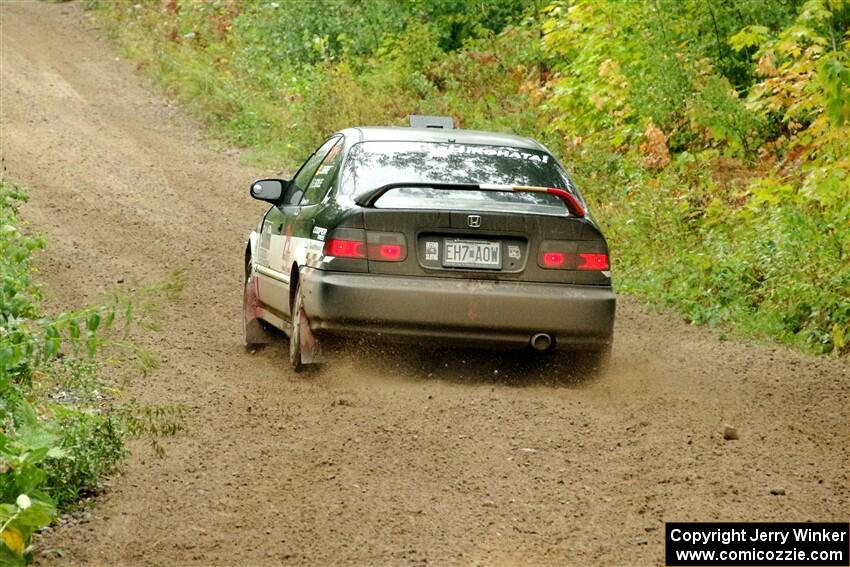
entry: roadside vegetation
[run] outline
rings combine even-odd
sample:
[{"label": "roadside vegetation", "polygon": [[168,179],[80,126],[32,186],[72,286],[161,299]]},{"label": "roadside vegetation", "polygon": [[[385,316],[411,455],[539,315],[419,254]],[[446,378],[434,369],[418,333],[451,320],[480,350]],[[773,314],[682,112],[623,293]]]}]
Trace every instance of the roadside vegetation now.
[{"label": "roadside vegetation", "polygon": [[139,66],[150,71],[168,92],[194,110],[221,140],[252,149],[253,160],[292,168],[330,132],[349,125],[404,124],[410,113],[451,115],[461,127],[515,132],[537,138],[558,154],[593,204],[612,244],[616,287],[649,303],[678,309],[687,320],[736,334],[776,340],[813,353],[850,354],[850,3],[846,0],[566,0],[562,1],[494,0],[319,0],[315,2],[224,0],[209,1],[151,0],[134,2],[94,2],[99,14]]},{"label": "roadside vegetation", "polygon": [[126,338],[131,325],[155,325],[156,305],[179,291],[184,280],[179,273],[162,285],[127,294],[115,292],[104,304],[48,316],[40,308],[41,295],[33,255],[47,244],[43,238],[26,233],[17,214],[19,205],[27,196],[16,187],[0,180],[0,566],[26,565],[32,558],[31,534],[53,522],[61,511],[69,510],[100,490],[106,477],[115,472],[128,452],[124,444],[128,438],[144,436],[155,442],[158,435],[175,433],[181,426],[180,407],[145,407],[122,396],[121,385],[134,374],[144,374],[154,367],[154,360]]}]

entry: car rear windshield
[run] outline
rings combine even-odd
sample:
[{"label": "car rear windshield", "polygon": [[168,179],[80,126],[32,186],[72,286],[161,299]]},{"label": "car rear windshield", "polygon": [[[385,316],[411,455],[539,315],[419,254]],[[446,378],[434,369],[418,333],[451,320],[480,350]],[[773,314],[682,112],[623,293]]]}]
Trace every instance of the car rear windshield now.
[{"label": "car rear windshield", "polygon": [[[535,186],[567,188],[566,180],[551,156],[545,152],[511,147],[427,142],[374,141],[357,143],[350,151],[342,172],[340,191],[344,194],[356,196],[366,191],[392,183],[458,183]],[[554,195],[537,193],[447,190],[417,187],[391,189],[374,203],[377,208],[464,209],[566,215],[568,211],[561,199]]]}]

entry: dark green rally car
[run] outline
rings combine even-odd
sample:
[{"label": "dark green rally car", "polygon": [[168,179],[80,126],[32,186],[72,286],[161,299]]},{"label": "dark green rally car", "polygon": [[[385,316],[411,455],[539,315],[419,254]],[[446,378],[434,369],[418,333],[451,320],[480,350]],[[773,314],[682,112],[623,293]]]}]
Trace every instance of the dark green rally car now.
[{"label": "dark green rally car", "polygon": [[331,136],[308,158],[291,181],[264,178],[251,185],[251,196],[273,204],[251,234],[245,253],[244,326],[247,346],[274,340],[270,325],[290,335],[290,360],[295,369],[317,360],[323,337],[371,334],[414,341],[437,340],[456,346],[515,346],[543,352],[556,347],[582,354],[580,358],[601,366],[610,353],[615,311],[607,245],[584,200],[558,161],[539,142],[512,135],[453,129],[436,118],[416,117],[424,128],[349,128]]}]

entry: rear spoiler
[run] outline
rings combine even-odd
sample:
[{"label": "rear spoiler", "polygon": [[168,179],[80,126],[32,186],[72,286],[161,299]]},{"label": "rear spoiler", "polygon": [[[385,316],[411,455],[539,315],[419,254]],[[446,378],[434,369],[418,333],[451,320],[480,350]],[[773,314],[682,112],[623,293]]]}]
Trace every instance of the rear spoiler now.
[{"label": "rear spoiler", "polygon": [[586,211],[578,199],[568,191],[564,189],[532,186],[520,186],[479,184],[403,182],[401,183],[390,183],[363,193],[354,198],[354,202],[363,207],[372,207],[379,198],[392,189],[408,187],[441,189],[442,190],[489,191],[505,192],[532,192],[553,194],[561,198],[572,216],[581,218],[586,215]]}]

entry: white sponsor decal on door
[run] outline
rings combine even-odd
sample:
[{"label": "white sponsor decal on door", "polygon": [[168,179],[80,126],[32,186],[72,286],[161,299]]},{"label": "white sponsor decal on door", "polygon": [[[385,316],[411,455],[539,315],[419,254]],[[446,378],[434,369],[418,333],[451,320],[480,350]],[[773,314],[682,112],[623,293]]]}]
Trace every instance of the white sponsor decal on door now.
[{"label": "white sponsor decal on door", "polygon": [[312,231],[317,240],[324,241],[326,236],[327,230],[327,228],[319,227],[314,227]]}]

